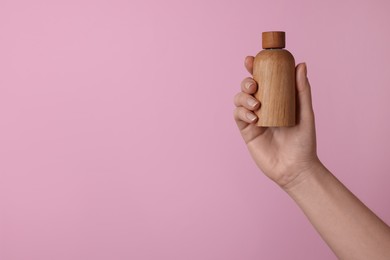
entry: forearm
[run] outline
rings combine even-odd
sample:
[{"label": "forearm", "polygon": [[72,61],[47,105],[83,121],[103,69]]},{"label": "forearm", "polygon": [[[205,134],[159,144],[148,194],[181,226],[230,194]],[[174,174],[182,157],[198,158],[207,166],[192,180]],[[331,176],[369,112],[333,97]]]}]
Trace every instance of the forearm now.
[{"label": "forearm", "polygon": [[361,259],[390,259],[390,228],[358,199],[339,181],[324,166],[320,165],[314,169],[310,173],[304,180],[290,187],[285,187],[285,190],[300,207],[321,236],[340,259],[352,259],[356,260]]}]

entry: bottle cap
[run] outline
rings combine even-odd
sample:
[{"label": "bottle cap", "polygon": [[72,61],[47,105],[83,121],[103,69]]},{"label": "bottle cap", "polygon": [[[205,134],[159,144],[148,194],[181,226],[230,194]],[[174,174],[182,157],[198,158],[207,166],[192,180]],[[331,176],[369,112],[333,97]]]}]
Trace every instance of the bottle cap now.
[{"label": "bottle cap", "polygon": [[276,48],[285,48],[285,32],[281,31],[270,31],[268,32],[263,32],[262,35],[262,47],[263,49]]}]

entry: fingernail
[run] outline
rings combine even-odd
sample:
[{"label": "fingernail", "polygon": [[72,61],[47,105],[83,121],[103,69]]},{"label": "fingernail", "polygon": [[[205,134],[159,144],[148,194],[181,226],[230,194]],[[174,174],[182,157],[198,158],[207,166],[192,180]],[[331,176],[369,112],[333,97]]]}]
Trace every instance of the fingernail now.
[{"label": "fingernail", "polygon": [[247,82],[245,85],[246,89],[248,89],[249,91],[250,87],[255,83],[251,82]]},{"label": "fingernail", "polygon": [[254,107],[259,103],[257,101],[251,98],[247,99],[247,103],[250,107]]},{"label": "fingernail", "polygon": [[247,113],[246,115],[247,117],[250,121],[254,121],[256,118],[256,116],[251,113]]},{"label": "fingernail", "polygon": [[304,72],[306,78],[307,76],[307,64],[306,63],[302,63],[304,64]]}]

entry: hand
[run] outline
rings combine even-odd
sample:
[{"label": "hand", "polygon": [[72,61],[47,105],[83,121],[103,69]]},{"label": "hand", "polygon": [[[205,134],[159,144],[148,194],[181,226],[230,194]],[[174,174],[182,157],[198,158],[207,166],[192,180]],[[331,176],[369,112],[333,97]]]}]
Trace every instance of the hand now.
[{"label": "hand", "polygon": [[[257,90],[257,85],[253,78],[249,77],[245,78],[241,83],[241,91],[235,96],[234,101],[236,108],[234,112],[234,117],[243,138],[246,143],[249,150],[258,167],[271,179],[284,188],[292,186],[302,181],[313,172],[313,168],[321,167],[322,165],[317,156],[316,149],[316,144],[315,123],[311,97],[311,90],[307,75],[307,69],[305,63],[297,65],[296,70],[297,106],[297,125],[290,127],[258,127],[255,123],[258,118],[253,112],[261,107],[260,103],[253,95]],[[249,56],[245,58],[245,67],[252,75],[254,56]]]}]

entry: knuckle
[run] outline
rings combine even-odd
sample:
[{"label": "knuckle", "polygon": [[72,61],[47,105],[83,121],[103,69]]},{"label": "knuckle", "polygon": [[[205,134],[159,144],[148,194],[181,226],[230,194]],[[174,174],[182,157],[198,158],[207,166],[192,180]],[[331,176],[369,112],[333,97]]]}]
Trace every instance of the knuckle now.
[{"label": "knuckle", "polygon": [[237,107],[238,108],[234,109],[233,115],[236,120],[238,120],[240,117],[240,109]]},{"label": "knuckle", "polygon": [[241,107],[237,107],[234,112],[235,117],[238,118],[239,118],[240,113],[241,109]]},{"label": "knuckle", "polygon": [[241,104],[242,96],[242,92],[237,93],[234,97],[234,102],[236,106],[240,106]]},{"label": "knuckle", "polygon": [[245,120],[245,113],[246,109],[244,107],[240,107],[240,108],[238,112],[238,116],[241,120]]}]

